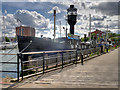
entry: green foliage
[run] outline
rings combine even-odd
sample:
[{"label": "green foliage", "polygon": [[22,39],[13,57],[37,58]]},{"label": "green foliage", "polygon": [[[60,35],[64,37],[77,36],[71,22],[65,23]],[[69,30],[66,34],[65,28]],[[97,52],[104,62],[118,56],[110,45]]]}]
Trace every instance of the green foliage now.
[{"label": "green foliage", "polygon": [[95,36],[97,34],[93,33],[92,32],[92,36]]},{"label": "green foliage", "polygon": [[97,40],[100,41],[100,37],[99,36]]},{"label": "green foliage", "polygon": [[120,36],[120,34],[117,34],[117,36]]},{"label": "green foliage", "polygon": [[92,41],[96,35],[97,34],[93,33],[92,32],[91,36]]},{"label": "green foliage", "polygon": [[84,38],[81,38],[81,41],[84,42]]},{"label": "green foliage", "polygon": [[114,41],[120,41],[120,38],[116,37],[112,37],[111,40]]},{"label": "green foliage", "polygon": [[112,37],[116,37],[118,35],[116,33],[112,33]]},{"label": "green foliage", "polygon": [[5,41],[7,42],[11,42],[10,41],[8,37],[5,37]]},{"label": "green foliage", "polygon": [[17,37],[14,37],[14,40],[17,41]]},{"label": "green foliage", "polygon": [[[81,38],[81,41],[84,42],[85,40],[85,38]],[[86,37],[86,41],[90,40],[89,39],[89,37]]]}]

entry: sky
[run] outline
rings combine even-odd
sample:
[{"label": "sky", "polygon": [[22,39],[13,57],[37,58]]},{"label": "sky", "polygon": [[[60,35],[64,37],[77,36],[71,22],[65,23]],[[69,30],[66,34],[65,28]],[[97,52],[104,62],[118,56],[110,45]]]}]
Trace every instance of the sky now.
[{"label": "sky", "polygon": [[[15,27],[20,26],[20,22],[17,21],[18,18],[20,20],[22,25],[34,27],[36,30],[36,36],[39,37],[42,35],[45,37],[49,37],[53,38],[54,26],[54,21],[53,12],[54,8],[57,12],[56,17],[56,37],[60,37],[60,20],[61,22],[61,28],[62,36],[65,36],[65,31],[63,28],[63,27],[68,28],[68,34],[69,32],[69,26],[67,22],[66,21],[67,10],[72,3],[77,9],[77,22],[75,26],[75,34],[81,36],[79,37],[83,37],[84,34],[88,34],[89,30],[89,14],[91,14],[91,21],[92,19],[91,26],[91,30],[94,31],[97,29],[104,31],[107,30],[107,26],[108,24],[108,28],[111,32],[118,33],[118,15],[119,17],[118,8],[118,2],[119,0],[95,0],[83,0],[85,1],[79,0],[58,0],[51,0],[51,2],[47,0],[17,0],[17,3],[16,0],[3,0],[0,3],[1,8],[0,13],[1,16],[0,21],[2,21],[0,24],[2,27],[5,26],[5,30],[3,30],[3,33],[6,33],[7,36],[15,36]],[[4,15],[4,25],[2,19],[3,16],[1,15]],[[1,36],[1,32],[0,34]]]}]

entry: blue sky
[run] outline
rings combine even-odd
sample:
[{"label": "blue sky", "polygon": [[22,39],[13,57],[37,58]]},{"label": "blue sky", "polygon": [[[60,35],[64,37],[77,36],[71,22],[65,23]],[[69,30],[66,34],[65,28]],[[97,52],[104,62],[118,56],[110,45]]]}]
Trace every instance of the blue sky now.
[{"label": "blue sky", "polygon": [[[115,6],[117,6],[117,2],[107,2],[109,1],[103,2],[98,2],[94,1],[86,2],[56,2],[43,2],[39,1],[41,2],[2,2],[2,12],[5,16],[6,33],[8,33],[8,35],[15,35],[15,27],[20,25],[16,20],[16,18],[20,19],[22,23],[22,25],[32,26],[32,27],[36,28],[37,35],[38,37],[42,34],[47,37],[54,37],[52,36],[53,32],[53,9],[55,9],[57,10],[57,14],[56,19],[57,19],[56,23],[56,27],[57,37],[59,36],[60,30],[60,26],[59,21],[63,22],[62,23],[62,27],[66,27],[66,22],[65,20],[67,11],[66,13],[66,11],[70,4],[74,4],[75,6],[78,10],[77,22],[75,26],[75,34],[80,35],[81,37],[89,32],[89,14],[91,14],[92,18],[92,31],[96,30],[94,29],[99,29],[103,31],[107,30],[106,29],[106,26],[109,25],[109,30],[111,30],[113,32],[118,32],[118,15],[117,11],[118,7]],[[62,28],[62,36],[65,36],[65,32]],[[69,29],[69,25],[67,25],[68,30]],[[6,14],[4,13],[7,12]],[[112,4],[112,8],[111,6]]]}]

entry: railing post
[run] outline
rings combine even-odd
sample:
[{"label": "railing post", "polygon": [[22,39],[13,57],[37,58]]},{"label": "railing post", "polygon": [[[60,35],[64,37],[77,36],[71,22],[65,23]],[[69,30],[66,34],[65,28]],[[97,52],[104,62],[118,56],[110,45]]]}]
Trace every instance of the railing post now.
[{"label": "railing post", "polygon": [[81,65],[83,65],[83,54],[81,54]]},{"label": "railing post", "polygon": [[44,69],[45,71],[44,65],[45,67],[44,63],[45,64],[44,52],[43,53],[43,75],[44,73]]},{"label": "railing post", "polygon": [[107,54],[108,52],[108,46],[107,48]]},{"label": "railing post", "polygon": [[64,66],[63,58],[64,60],[63,55],[63,50],[62,52],[62,68],[64,68],[63,64]]},{"label": "railing post", "polygon": [[76,66],[77,64],[78,56],[77,53],[77,49],[76,51]]},{"label": "railing post", "polygon": [[19,54],[21,59],[21,69],[22,79],[23,81],[23,55],[21,54]]},{"label": "railing post", "polygon": [[58,53],[56,53],[56,57],[57,55],[56,60],[56,68],[58,65]]},{"label": "railing post", "polygon": [[69,52],[70,58],[70,64],[71,62],[71,51]]},{"label": "railing post", "polygon": [[17,54],[17,78],[18,80],[16,81],[19,81],[19,54]]}]

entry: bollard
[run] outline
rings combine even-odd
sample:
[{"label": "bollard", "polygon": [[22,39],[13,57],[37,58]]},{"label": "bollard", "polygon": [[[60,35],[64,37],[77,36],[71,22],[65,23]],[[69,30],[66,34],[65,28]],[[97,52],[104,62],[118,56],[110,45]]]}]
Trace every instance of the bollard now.
[{"label": "bollard", "polygon": [[81,65],[83,65],[83,55],[81,53]]}]

